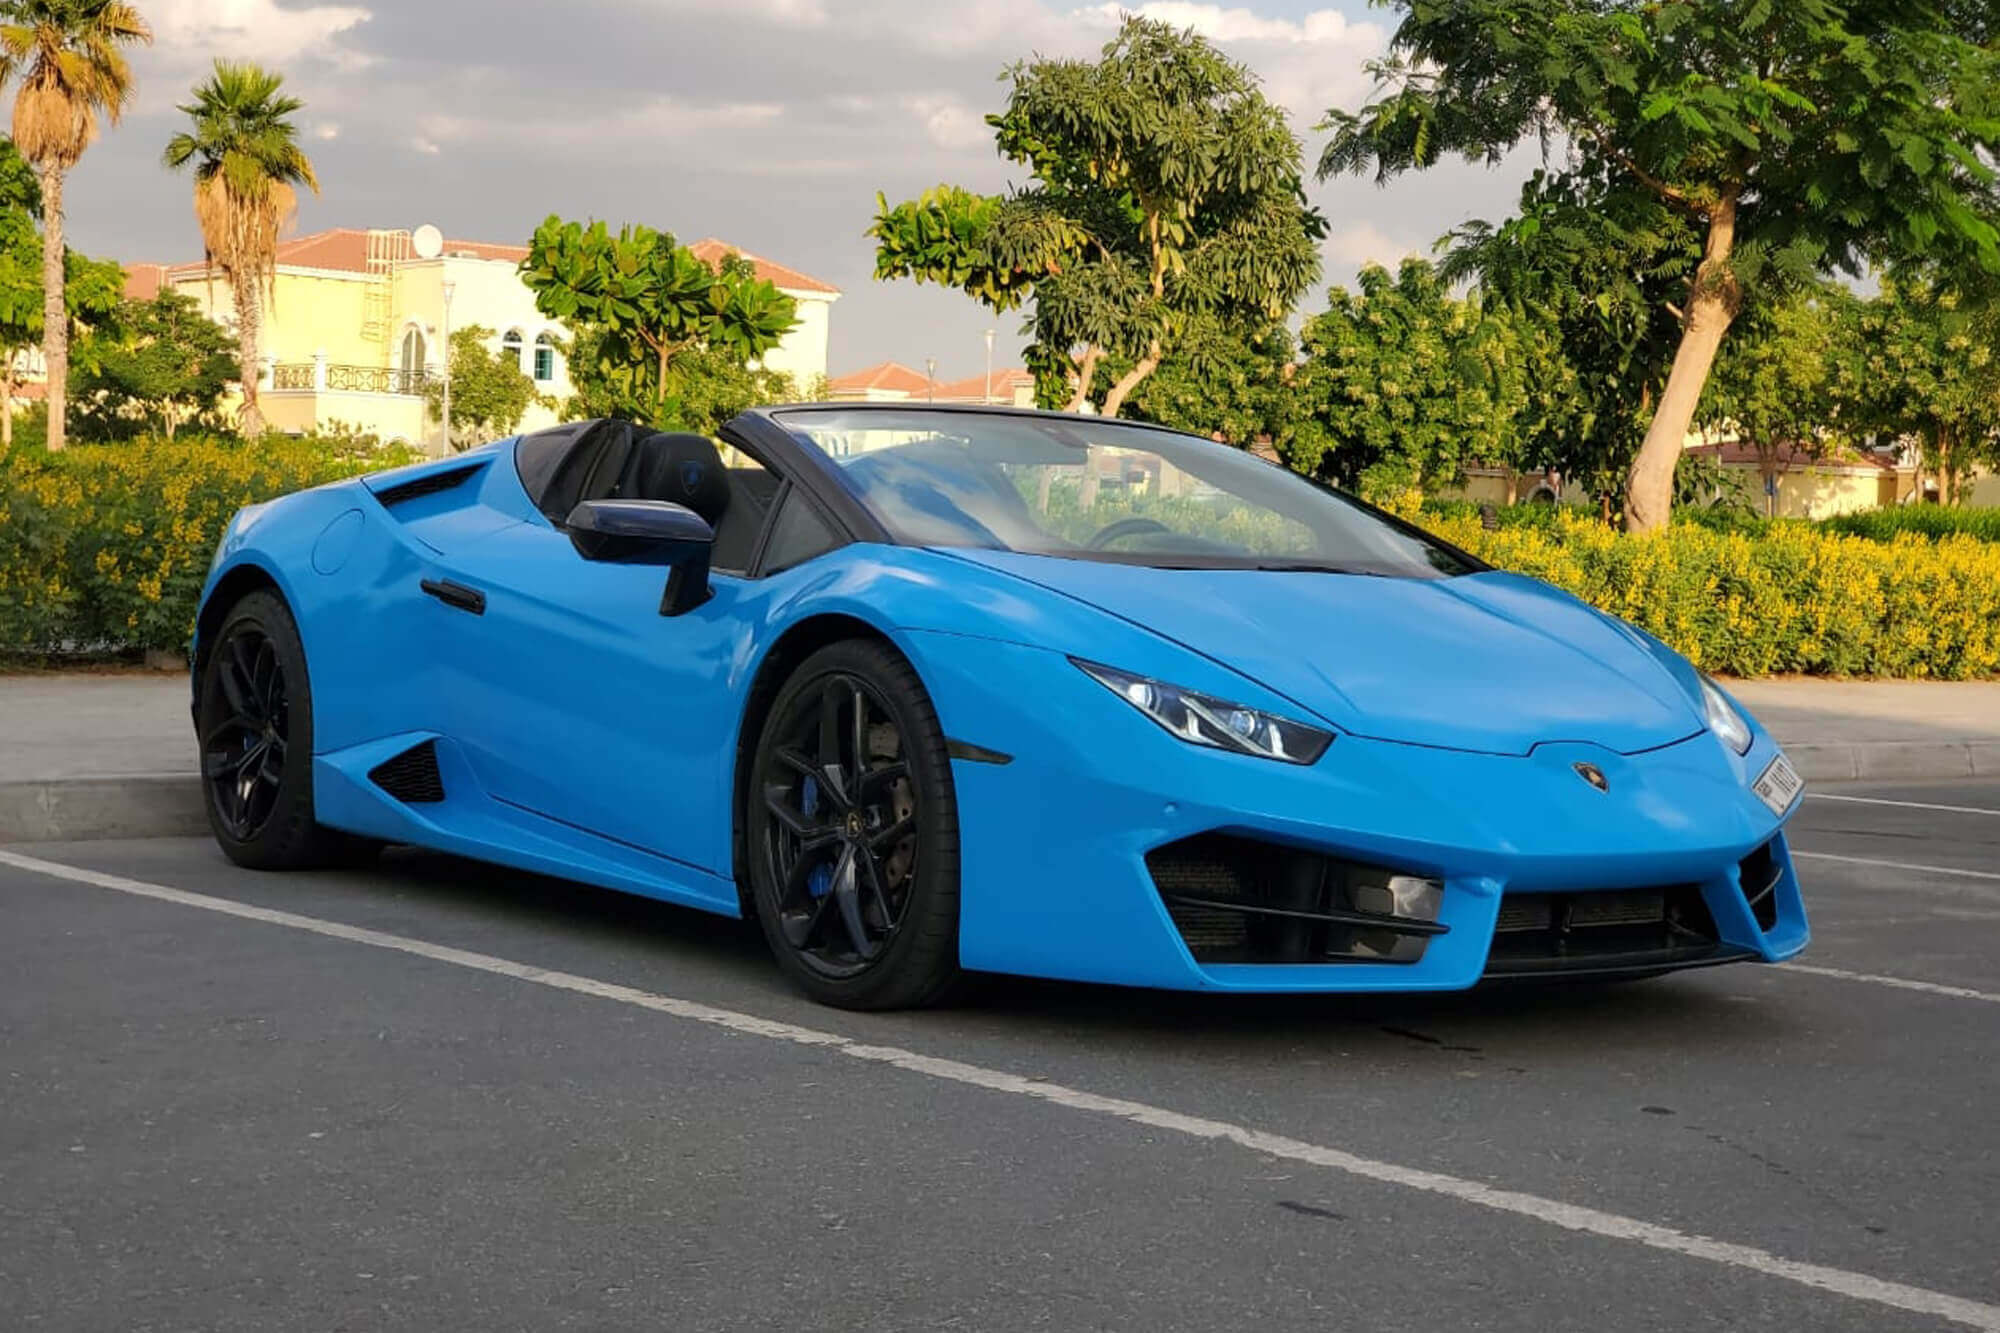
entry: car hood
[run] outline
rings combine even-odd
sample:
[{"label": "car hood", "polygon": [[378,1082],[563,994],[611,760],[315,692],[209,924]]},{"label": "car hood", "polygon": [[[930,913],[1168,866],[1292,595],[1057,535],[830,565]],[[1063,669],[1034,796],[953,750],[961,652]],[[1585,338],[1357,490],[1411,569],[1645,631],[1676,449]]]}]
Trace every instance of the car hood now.
[{"label": "car hood", "polygon": [[1498,572],[1425,580],[1295,571],[1183,570],[962,548],[950,554],[1008,573],[1150,629],[1281,693],[1349,733],[1374,739],[1516,756],[1548,741],[1590,742],[1628,755],[1686,739],[1706,726],[1697,706],[1664,663],[1623,628],[1575,599],[1532,579]]}]

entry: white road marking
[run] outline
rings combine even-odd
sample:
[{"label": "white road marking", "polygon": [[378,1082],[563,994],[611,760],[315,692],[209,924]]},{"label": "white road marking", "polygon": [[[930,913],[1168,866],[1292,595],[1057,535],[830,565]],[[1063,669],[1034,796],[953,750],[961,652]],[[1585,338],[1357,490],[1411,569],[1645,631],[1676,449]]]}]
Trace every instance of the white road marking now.
[{"label": "white road marking", "polygon": [[2000,809],[1994,809],[1894,800],[1809,791],[1806,799],[1815,800],[1867,804],[1928,811],[2000,817]]},{"label": "white road marking", "polygon": [[238,902],[44,860],[0,849],[0,864],[82,884],[375,947],[637,1007],[737,1032],[821,1049],[947,1081],[1040,1100],[1077,1111],[1110,1117],[1194,1138],[1230,1142],[1262,1154],[1446,1198],[1562,1228],[1741,1269],[1854,1300],[1938,1318],[1988,1333],[2000,1333],[2000,1306],[1823,1265],[1788,1259],[1760,1248],[1728,1242],[1587,1207],[1495,1187],[1472,1180],[1381,1161],[1223,1121],[1213,1120],[895,1047],[867,1045],[841,1035],[397,935]]},{"label": "white road marking", "polygon": [[2000,873],[1959,868],[1933,866],[1815,852],[1793,849],[1791,853],[1794,858],[1809,859],[1954,877],[2000,882]]},{"label": "white road marking", "polygon": [[1877,974],[1868,974],[1793,962],[1779,965],[1783,970],[1821,977],[1869,983],[1904,990],[1948,997],[2000,1004],[2000,993],[1992,993],[1966,988]]}]

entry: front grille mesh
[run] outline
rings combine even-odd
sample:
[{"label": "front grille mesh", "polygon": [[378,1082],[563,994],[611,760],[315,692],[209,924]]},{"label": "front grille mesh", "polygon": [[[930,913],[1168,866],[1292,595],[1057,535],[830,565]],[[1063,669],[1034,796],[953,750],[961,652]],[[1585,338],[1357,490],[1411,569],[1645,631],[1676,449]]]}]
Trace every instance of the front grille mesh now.
[{"label": "front grille mesh", "polygon": [[1715,952],[1719,946],[1718,932],[1698,885],[1677,885],[1663,888],[1563,893],[1511,892],[1502,896],[1488,963],[1488,974],[1643,967],[1650,961],[1676,966]]}]

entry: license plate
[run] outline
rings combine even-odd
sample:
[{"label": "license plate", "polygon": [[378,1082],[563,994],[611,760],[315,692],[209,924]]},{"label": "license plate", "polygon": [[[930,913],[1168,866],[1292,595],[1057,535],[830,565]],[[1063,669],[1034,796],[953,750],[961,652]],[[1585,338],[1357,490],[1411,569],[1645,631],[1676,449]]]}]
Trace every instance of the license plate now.
[{"label": "license plate", "polygon": [[1803,789],[1803,781],[1781,753],[1770,764],[1752,785],[1754,793],[1775,814],[1782,815],[1791,807]]}]

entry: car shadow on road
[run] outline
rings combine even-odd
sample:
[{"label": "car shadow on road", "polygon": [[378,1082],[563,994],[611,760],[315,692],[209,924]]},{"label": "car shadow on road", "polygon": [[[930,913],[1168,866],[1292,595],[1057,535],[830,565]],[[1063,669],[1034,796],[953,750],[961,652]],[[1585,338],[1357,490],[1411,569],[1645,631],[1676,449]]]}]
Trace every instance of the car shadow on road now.
[{"label": "car shadow on road", "polygon": [[784,982],[756,925],[631,895],[428,852],[394,849],[369,878],[370,892],[384,887],[495,925],[525,927],[603,962],[599,968],[571,959],[570,967],[648,987],[659,963],[682,982],[695,975],[722,985],[770,1017],[882,1039],[916,1042],[942,1019],[952,1031],[1135,1051],[1147,1048],[1188,1052],[1210,1044],[1239,1053],[1361,1039],[1391,1049],[1430,1048],[1442,1055],[1468,1054],[1518,1038],[1544,1044],[1554,1031],[1579,1052],[1615,1045],[1629,1052],[1685,1052],[1693,1032],[1714,1053],[1757,1050],[1794,1037],[1796,1024],[1782,1005],[1731,978],[1749,971],[1739,966],[1628,983],[1550,982],[1492,984],[1452,993],[1251,995],[1159,991],[987,975],[972,975],[942,1008],[915,1014],[841,1015],[810,1005]]}]

